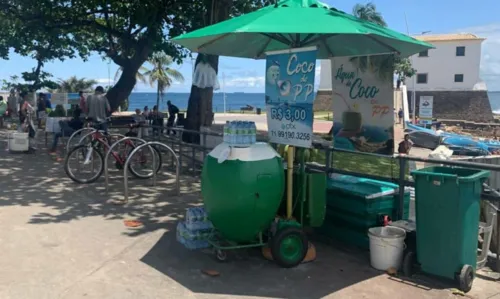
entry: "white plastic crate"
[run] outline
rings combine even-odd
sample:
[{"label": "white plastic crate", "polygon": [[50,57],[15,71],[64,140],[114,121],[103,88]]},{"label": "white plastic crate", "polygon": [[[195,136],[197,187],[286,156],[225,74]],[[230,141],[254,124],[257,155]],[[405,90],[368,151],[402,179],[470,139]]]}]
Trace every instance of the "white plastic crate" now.
[{"label": "white plastic crate", "polygon": [[29,138],[28,133],[22,133],[14,132],[9,134],[8,145],[8,147],[9,151],[14,152],[25,152],[29,150]]}]

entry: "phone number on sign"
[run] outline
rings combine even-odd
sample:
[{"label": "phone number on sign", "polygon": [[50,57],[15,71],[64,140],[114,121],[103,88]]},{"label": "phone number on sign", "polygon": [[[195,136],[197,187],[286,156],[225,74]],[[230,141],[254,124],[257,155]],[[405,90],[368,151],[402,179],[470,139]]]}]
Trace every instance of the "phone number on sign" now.
[{"label": "phone number on sign", "polygon": [[279,131],[281,130],[275,131],[276,130],[271,130],[271,136],[274,137],[282,138],[286,139],[305,140],[307,141],[311,139],[311,135],[310,133],[306,133],[289,131]]}]

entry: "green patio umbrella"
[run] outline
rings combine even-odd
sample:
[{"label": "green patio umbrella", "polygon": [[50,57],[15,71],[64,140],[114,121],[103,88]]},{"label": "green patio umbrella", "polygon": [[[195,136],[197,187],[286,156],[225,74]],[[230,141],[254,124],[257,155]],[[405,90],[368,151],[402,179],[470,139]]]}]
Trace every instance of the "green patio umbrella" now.
[{"label": "green patio umbrella", "polygon": [[390,53],[399,53],[403,58],[433,47],[429,44],[381,26],[360,19],[315,0],[282,0],[273,5],[268,6],[256,11],[176,37],[172,41],[195,52],[216,55],[259,59],[264,58],[266,52],[299,47],[318,46],[318,60],[336,56],[360,56]]}]

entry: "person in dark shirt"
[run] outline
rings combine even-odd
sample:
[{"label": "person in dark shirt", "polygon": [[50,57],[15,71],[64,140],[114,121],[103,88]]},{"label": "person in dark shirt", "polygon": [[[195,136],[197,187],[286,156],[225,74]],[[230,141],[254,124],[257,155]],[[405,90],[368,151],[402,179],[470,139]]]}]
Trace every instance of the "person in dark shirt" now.
[{"label": "person in dark shirt", "polygon": [[403,123],[403,119],[404,113],[402,108],[400,108],[398,112],[399,124],[402,124]]},{"label": "person in dark shirt", "polygon": [[158,107],[155,105],[153,108],[152,112],[150,113],[149,117],[152,121],[153,131],[153,136],[155,136],[163,134],[164,117],[163,113],[162,113],[158,111]]},{"label": "person in dark shirt", "polygon": [[70,136],[76,131],[82,128],[83,126],[83,122],[80,118],[81,113],[81,109],[76,109],[73,114],[73,118],[71,120],[67,121],[61,121],[59,122],[61,130],[61,131],[55,134],[50,152],[55,152],[56,150],[59,138],[63,136]]},{"label": "person in dark shirt", "polygon": [[[179,108],[171,103],[171,101],[167,101],[168,112],[169,114],[167,121],[167,135],[169,135],[170,131],[168,128],[173,127],[174,123],[178,113],[179,113]],[[175,134],[176,136],[176,131],[172,130],[174,136]]]},{"label": "person in dark shirt", "polygon": [[398,149],[398,153],[401,154],[409,155],[410,151],[411,148],[413,144],[411,140],[410,141],[410,137],[407,133],[404,137],[404,140],[399,143]]}]

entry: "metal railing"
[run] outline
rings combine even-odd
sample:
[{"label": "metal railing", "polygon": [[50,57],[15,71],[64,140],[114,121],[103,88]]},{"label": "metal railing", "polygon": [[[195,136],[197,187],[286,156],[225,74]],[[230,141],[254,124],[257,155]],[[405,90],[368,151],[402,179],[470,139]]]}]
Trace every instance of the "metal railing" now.
[{"label": "metal railing", "polygon": [[[463,167],[481,170],[491,171],[500,173],[500,165],[470,162],[470,161],[445,160],[425,158],[403,155],[395,155],[391,156],[361,152],[356,152],[334,148],[330,145],[326,146],[319,144],[313,144],[313,147],[324,153],[324,165],[316,162],[307,163],[306,167],[307,171],[322,172],[329,174],[335,173],[354,176],[359,176],[377,180],[390,181],[398,185],[398,195],[399,200],[397,214],[400,219],[404,212],[404,204],[405,187],[414,187],[414,181],[411,180],[407,172],[409,162],[419,162],[456,167]],[[223,134],[214,132],[208,132],[189,130],[176,127],[160,127],[150,126],[158,131],[159,134],[144,137],[143,141],[152,141],[140,145],[141,148],[148,145],[157,145],[163,148],[167,148],[172,154],[171,165],[176,164],[177,189],[179,193],[179,179],[180,173],[185,165],[190,169],[192,174],[197,174],[197,169],[201,169],[203,165],[203,161],[208,153],[214,148],[206,145],[210,137],[221,138],[222,141]],[[379,174],[369,173],[362,173],[343,169],[335,166],[332,156],[340,153],[348,154],[377,159],[386,159],[397,168],[399,169],[395,176],[391,169],[391,176],[384,176]],[[500,204],[500,193],[489,186],[485,184],[481,197],[483,199]],[[195,134],[200,135],[200,144],[187,143],[182,141],[183,134]],[[500,270],[500,230],[497,230],[497,266]],[[125,197],[128,201],[128,187],[127,178],[124,179],[125,189]],[[176,132],[176,135],[166,135],[162,133],[167,130]],[[138,146],[128,158],[126,164],[129,162],[130,158],[139,148]],[[497,220],[496,226],[500,229],[500,216]],[[124,168],[124,177],[127,176],[127,164]],[[499,209],[492,204],[498,213]],[[156,178],[153,178],[154,185]],[[218,145],[216,141],[214,145]]]}]

